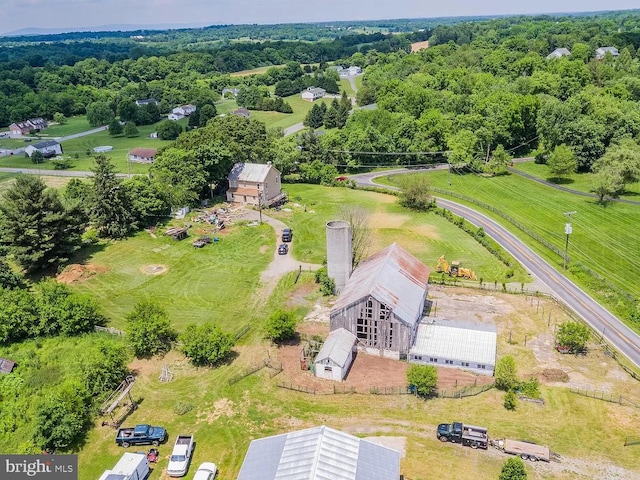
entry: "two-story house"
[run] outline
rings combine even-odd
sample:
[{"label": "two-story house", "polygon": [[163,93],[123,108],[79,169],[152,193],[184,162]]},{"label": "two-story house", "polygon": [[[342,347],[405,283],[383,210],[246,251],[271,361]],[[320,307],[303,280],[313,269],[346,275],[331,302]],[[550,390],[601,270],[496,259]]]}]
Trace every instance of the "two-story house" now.
[{"label": "two-story house", "polygon": [[236,163],[228,175],[229,187],[227,191],[227,202],[242,203],[250,205],[261,205],[265,207],[271,206],[285,197],[281,190],[281,175],[279,171],[270,164]]}]

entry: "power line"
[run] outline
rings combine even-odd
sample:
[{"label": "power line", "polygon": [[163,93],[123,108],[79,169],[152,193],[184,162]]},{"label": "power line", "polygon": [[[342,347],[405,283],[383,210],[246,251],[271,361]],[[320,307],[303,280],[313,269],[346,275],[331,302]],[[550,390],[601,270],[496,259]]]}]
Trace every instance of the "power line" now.
[{"label": "power line", "polygon": [[374,155],[397,156],[422,155],[440,155],[452,152],[450,151],[423,152],[425,151],[418,152],[378,152],[362,151],[340,150],[327,150],[327,152],[334,153],[342,153],[360,155]]}]

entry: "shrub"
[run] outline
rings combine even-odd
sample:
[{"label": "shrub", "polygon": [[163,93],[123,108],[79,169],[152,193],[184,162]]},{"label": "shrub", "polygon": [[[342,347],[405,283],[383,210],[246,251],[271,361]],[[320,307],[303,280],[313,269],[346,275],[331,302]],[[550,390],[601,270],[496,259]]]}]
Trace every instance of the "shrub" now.
[{"label": "shrub", "polygon": [[498,480],[526,480],[527,476],[524,464],[522,460],[518,457],[513,457],[515,458],[510,458],[504,463],[500,474]]},{"label": "shrub", "polygon": [[568,347],[571,352],[578,352],[584,350],[590,337],[590,331],[585,325],[575,322],[566,322],[559,325],[557,336],[557,344],[564,347]]},{"label": "shrub", "polygon": [[534,377],[528,381],[521,382],[518,389],[521,393],[527,397],[532,398],[540,398],[539,383],[538,379]]},{"label": "shrub", "polygon": [[326,267],[318,269],[315,273],[315,282],[320,284],[320,289],[321,293],[325,296],[329,296],[335,294],[335,281],[328,276],[328,272]]},{"label": "shrub", "polygon": [[183,344],[182,349],[183,353],[188,357],[195,366],[213,366],[223,361],[231,352],[234,344],[233,335],[223,332],[218,325],[210,323],[201,325],[191,325],[179,336],[180,340]]},{"label": "shrub", "polygon": [[183,415],[187,413],[193,409],[194,405],[191,403],[182,401],[178,401],[174,406],[173,411],[178,415]]},{"label": "shrub", "polygon": [[417,393],[421,396],[430,396],[436,387],[437,383],[437,371],[435,367],[430,365],[422,365],[412,364],[407,371],[406,375],[408,384],[415,387]]},{"label": "shrub", "polygon": [[517,373],[515,361],[512,356],[504,356],[497,362],[495,370],[495,384],[497,389],[507,391],[515,389],[518,385]]},{"label": "shrub", "polygon": [[276,342],[284,341],[292,338],[295,336],[295,332],[297,321],[292,311],[277,310],[266,320],[265,329],[266,337]]},{"label": "shrub", "polygon": [[517,398],[515,393],[513,391],[509,391],[505,393],[504,398],[504,408],[508,410],[512,411],[516,409],[517,402]]},{"label": "shrub", "polygon": [[134,310],[126,316],[127,324],[127,338],[129,345],[133,348],[134,352],[137,357],[147,357],[164,353],[170,350],[173,342],[177,339],[177,334],[170,324],[165,311],[152,301],[142,301],[134,306]]}]

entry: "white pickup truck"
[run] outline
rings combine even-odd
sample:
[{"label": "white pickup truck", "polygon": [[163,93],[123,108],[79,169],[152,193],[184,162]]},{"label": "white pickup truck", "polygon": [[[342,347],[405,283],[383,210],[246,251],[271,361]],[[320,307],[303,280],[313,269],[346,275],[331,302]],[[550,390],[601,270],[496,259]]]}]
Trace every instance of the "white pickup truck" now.
[{"label": "white pickup truck", "polygon": [[167,469],[167,474],[172,477],[182,477],[187,473],[193,449],[193,436],[187,435],[181,435],[176,438],[173,450],[170,457]]}]

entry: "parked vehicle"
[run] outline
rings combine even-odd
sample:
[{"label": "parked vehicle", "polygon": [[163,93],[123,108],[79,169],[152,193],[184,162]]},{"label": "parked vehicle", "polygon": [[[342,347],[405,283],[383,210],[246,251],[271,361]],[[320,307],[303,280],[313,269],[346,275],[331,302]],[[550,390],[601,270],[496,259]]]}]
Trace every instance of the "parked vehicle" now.
[{"label": "parked vehicle", "polygon": [[193,436],[189,435],[181,435],[176,438],[174,446],[167,468],[167,474],[172,477],[179,477],[183,476],[187,473],[193,449]]},{"label": "parked vehicle", "polygon": [[212,480],[216,477],[217,471],[217,467],[215,463],[209,462],[203,462],[198,468],[194,476],[193,480]]},{"label": "parked vehicle", "polygon": [[119,429],[116,435],[116,444],[125,448],[129,447],[131,445],[141,445],[150,444],[157,446],[166,440],[166,430],[162,427],[155,427],[145,424],[140,424],[133,427],[123,428]]},{"label": "parked vehicle", "polygon": [[474,448],[480,448],[487,449],[489,443],[488,436],[488,431],[486,428],[477,426],[463,424],[459,422],[448,424],[439,424],[437,430],[437,438],[443,442],[452,442],[457,443]]},{"label": "parked vehicle", "polygon": [[288,228],[284,228],[282,232],[282,242],[291,242],[293,233],[292,234],[292,229]]},{"label": "parked vehicle", "polygon": [[542,461],[549,462],[552,457],[552,453],[548,447],[529,442],[512,440],[510,439],[500,439],[496,440],[491,440],[490,444],[496,448],[506,453],[519,456],[524,460],[529,460],[533,462],[540,460]]},{"label": "parked vehicle", "polygon": [[286,255],[288,252],[288,245],[286,244],[280,244],[278,248],[278,254],[281,255]]},{"label": "parked vehicle", "polygon": [[107,470],[100,476],[99,480],[110,480],[114,479],[121,480],[145,480],[150,472],[149,464],[146,455],[143,453],[134,453],[126,452],[111,470]]}]

